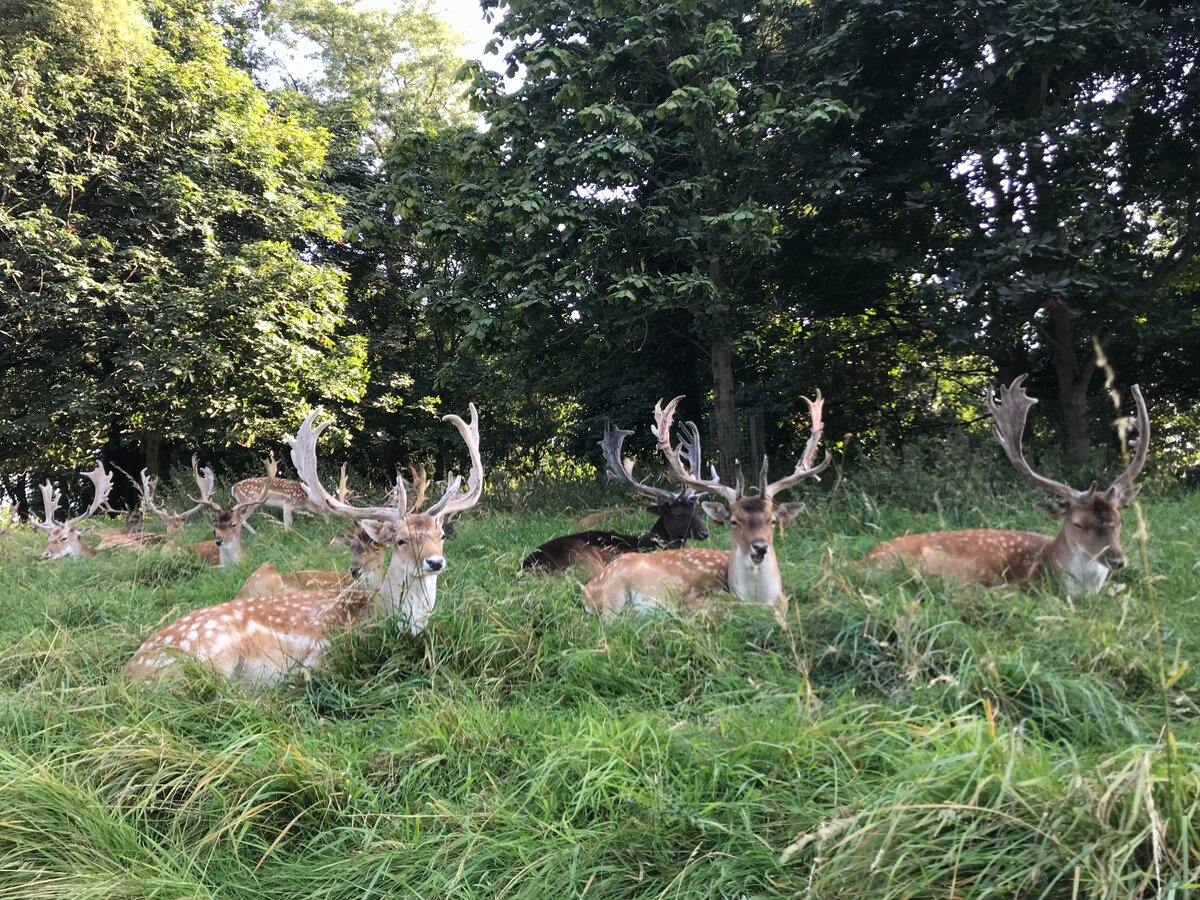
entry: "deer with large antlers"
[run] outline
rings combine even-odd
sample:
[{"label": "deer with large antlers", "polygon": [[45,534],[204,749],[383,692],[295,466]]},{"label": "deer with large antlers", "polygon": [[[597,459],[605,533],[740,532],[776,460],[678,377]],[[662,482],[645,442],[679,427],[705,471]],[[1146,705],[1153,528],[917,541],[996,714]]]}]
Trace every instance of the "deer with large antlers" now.
[{"label": "deer with large antlers", "polygon": [[244,479],[235,483],[229,491],[237,504],[251,509],[263,506],[281,509],[284,528],[291,528],[293,512],[298,511],[310,513],[328,519],[330,510],[321,506],[319,501],[313,499],[305,485],[300,481],[276,477],[278,464],[272,455],[264,460],[267,476]]},{"label": "deer with large antlers", "polygon": [[158,479],[149,475],[145,468],[140,473],[142,498],[147,509],[164,521],[166,536],[171,537],[178,534],[187,519],[206,507],[213,512],[213,539],[193,543],[192,547],[206,564],[216,567],[234,566],[242,560],[241,531],[244,521],[259,504],[255,502],[240,503],[227,510],[211,499],[216,478],[211,467],[198,468],[198,456],[193,455],[191,462],[192,475],[200,496],[190,498],[194,505],[181,513],[172,513],[161,506],[156,498]]},{"label": "deer with large antlers", "polygon": [[444,416],[463,436],[472,464],[465,488],[461,478],[450,477],[444,495],[424,512],[407,512],[407,496],[398,490],[395,502],[381,507],[354,507],[329,494],[318,479],[316,441],[329,423],[315,424],[317,413],[310,414],[290,443],[293,463],[315,502],[356,521],[373,542],[390,547],[392,558],[377,590],[350,589],[290,590],[265,597],[250,597],[195,611],[148,638],[125,668],[128,676],[151,674],[172,665],[180,653],[191,655],[226,675],[254,682],[274,682],[293,670],[308,670],[319,665],[333,635],[352,627],[375,613],[402,613],[412,634],[422,632],[436,603],[437,578],[445,568],[442,526],[447,517],[475,506],[483,491],[483,468],[479,451],[478,413],[472,403],[470,425],[455,415]]},{"label": "deer with large antlers", "polygon": [[1063,522],[1055,537],[1033,532],[980,529],[910,535],[887,541],[870,552],[862,562],[868,566],[887,566],[902,563],[932,574],[954,576],[991,586],[1027,587],[1048,575],[1062,579],[1070,598],[1099,592],[1111,570],[1125,567],[1127,561],[1120,542],[1120,509],[1128,505],[1136,492],[1136,482],[1146,462],[1150,425],[1147,409],[1138,385],[1132,387],[1137,413],[1134,426],[1139,438],[1130,464],[1108,489],[1100,492],[1095,484],[1081,492],[1037,473],[1025,459],[1022,442],[1028,412],[1036,402],[1022,387],[1027,375],[1020,375],[1009,387],[1000,389],[999,402],[989,390],[984,398],[994,420],[993,432],[1013,466],[1026,480],[1055,495],[1055,499],[1037,505],[1049,516]]},{"label": "deer with large antlers", "polygon": [[[523,560],[521,568],[560,572],[577,565],[591,577],[595,576],[610,561],[619,555],[630,552],[680,548],[688,539],[705,540],[709,535],[697,504],[701,495],[685,484],[677,492],[638,482],[633,476],[634,461],[621,455],[624,439],[633,433],[606,423],[604,438],[600,444],[607,466],[608,479],[623,484],[635,493],[655,501],[646,510],[659,516],[649,531],[640,535],[628,535],[610,531],[589,530],[558,537],[540,545]],[[680,453],[688,470],[695,478],[702,475],[699,433],[694,423],[686,422]]]},{"label": "deer with large antlers", "polygon": [[61,492],[47,480],[41,487],[45,520],[36,524],[40,528],[47,531],[47,549],[43,555],[43,559],[89,556],[96,552],[81,538],[93,531],[94,527],[79,530],[76,526],[93,515],[105,505],[113,484],[113,474],[106,471],[102,463],[98,462],[95,469],[85,475],[94,487],[93,501],[83,513],[59,523],[54,520],[61,502]]},{"label": "deer with large antlers", "polygon": [[675,398],[664,408],[656,404],[654,432],[676,480],[696,490],[712,492],[726,502],[704,501],[701,507],[716,522],[730,525],[732,550],[684,549],[618,556],[584,587],[585,608],[608,619],[628,608],[637,611],[659,608],[673,600],[685,609],[702,600],[706,595],[726,591],[745,601],[767,604],[780,616],[787,609],[781,575],[773,547],[776,526],[790,522],[804,507],[799,503],[776,503],[777,495],[808,478],[816,478],[831,462],[829,453],[819,465],[814,463],[823,431],[823,399],[819,391],[815,400],[806,399],[813,427],[801,458],[791,474],[774,482],[768,482],[768,460],[764,455],[757,494],[748,494],[740,472],[733,486],[722,483],[714,467],[711,479],[700,478],[685,467],[680,448],[671,446],[670,431],[674,412],[682,397]]}]

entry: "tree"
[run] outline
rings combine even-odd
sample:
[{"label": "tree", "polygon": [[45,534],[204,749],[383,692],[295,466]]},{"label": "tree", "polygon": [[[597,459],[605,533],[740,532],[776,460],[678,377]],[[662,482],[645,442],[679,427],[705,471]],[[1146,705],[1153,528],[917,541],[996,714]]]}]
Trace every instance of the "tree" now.
[{"label": "tree", "polygon": [[[543,346],[569,332],[606,348],[611,355],[632,335],[664,335],[690,349],[659,361],[660,370],[677,370],[695,352],[707,361],[711,374],[700,380],[713,391],[718,453],[727,465],[735,453],[736,344],[774,309],[774,296],[761,279],[761,269],[776,247],[777,220],[760,160],[782,121],[811,114],[756,74],[756,5],[751,2],[673,2],[655,6],[602,0],[585,4],[517,2],[508,5],[498,36],[511,42],[509,76],[524,74],[519,86],[506,88],[499,77],[476,67],[470,99],[489,127],[495,179],[485,191],[494,198],[479,216],[492,216],[487,226],[502,236],[505,250],[482,283],[507,316],[516,316]],[[428,232],[451,227],[450,217],[434,217]],[[821,102],[826,116],[840,114],[841,104]]]},{"label": "tree", "polygon": [[[104,16],[129,14],[117,4],[98,2],[54,9],[37,33],[7,32],[0,47],[0,109],[7,125],[0,136],[0,264],[5,278],[0,310],[6,377],[0,385],[0,405],[14,413],[0,425],[5,470],[74,468],[98,448],[125,466],[158,468],[164,441],[192,447],[279,436],[285,425],[315,403],[355,400],[365,383],[361,342],[337,337],[344,301],[342,275],[310,259],[314,239],[334,240],[340,231],[336,200],[320,182],[326,136],[274,111],[244,73],[232,69],[203,3],[152,3],[130,42],[114,51]],[[56,28],[85,45],[94,52],[63,53]]]},{"label": "tree", "polygon": [[1198,47],[1195,7],[1082,0],[1055,2],[889,3],[838,0],[793,10],[795,29],[820,32],[810,53],[793,57],[797,81],[807,89],[843,100],[855,110],[816,143],[799,141],[804,167],[834,188],[816,196],[814,221],[792,233],[800,243],[819,227],[836,230],[873,217],[863,245],[896,273],[941,287],[913,297],[931,306],[907,305],[906,318],[936,328],[950,352],[976,351],[989,357],[1004,382],[1045,358],[1057,381],[1065,450],[1081,460],[1091,448],[1087,394],[1095,366],[1091,341],[1130,335],[1160,289],[1189,263],[1200,236],[1200,132],[1196,121],[1198,90],[1190,72]]}]

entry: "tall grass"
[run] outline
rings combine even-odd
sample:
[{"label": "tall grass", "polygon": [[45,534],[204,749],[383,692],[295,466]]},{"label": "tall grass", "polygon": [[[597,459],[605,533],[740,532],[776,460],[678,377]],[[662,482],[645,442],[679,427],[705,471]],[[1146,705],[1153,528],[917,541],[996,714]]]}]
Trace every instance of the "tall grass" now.
[{"label": "tall grass", "polygon": [[[1018,593],[894,573],[867,577],[853,562],[879,538],[928,528],[994,525],[1042,529],[1026,491],[962,471],[916,507],[892,501],[884,472],[848,479],[831,495],[809,491],[807,516],[780,536],[778,548],[791,601],[784,629],[767,612],[730,603],[708,619],[655,616],[603,625],[581,611],[576,581],[518,574],[519,559],[538,542],[567,529],[585,504],[563,511],[482,512],[459,523],[430,627],[417,639],[387,620],[340,639],[320,672],[274,690],[248,693],[193,666],[161,685],[127,685],[120,669],[146,634],[187,610],[228,599],[255,565],[270,559],[282,569],[345,564],[340,551],[326,546],[337,524],[304,519],[289,533],[266,521],[246,541],[251,559],[232,571],[206,570],[178,551],[44,564],[40,536],[24,530],[5,536],[0,632],[0,896],[8,898],[726,897],[1080,897],[1185,896],[1194,880],[1200,737],[1195,675],[1178,664],[1195,658],[1200,640],[1195,535],[1200,499],[1163,489],[1147,504],[1149,564],[1161,607],[1164,685],[1143,563],[1098,595],[1069,604],[1055,591]],[[1173,727],[1175,775],[1169,774],[1163,715]],[[626,515],[613,526],[637,531],[642,518]]]}]

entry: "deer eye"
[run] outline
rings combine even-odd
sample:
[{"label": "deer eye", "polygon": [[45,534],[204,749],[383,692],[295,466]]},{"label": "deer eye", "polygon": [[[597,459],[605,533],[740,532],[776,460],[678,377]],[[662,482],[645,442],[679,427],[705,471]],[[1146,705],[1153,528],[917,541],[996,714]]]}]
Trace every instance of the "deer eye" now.
[{"label": "deer eye", "polygon": [[408,540],[401,538],[397,538],[393,541],[395,546],[402,546],[406,544]]}]

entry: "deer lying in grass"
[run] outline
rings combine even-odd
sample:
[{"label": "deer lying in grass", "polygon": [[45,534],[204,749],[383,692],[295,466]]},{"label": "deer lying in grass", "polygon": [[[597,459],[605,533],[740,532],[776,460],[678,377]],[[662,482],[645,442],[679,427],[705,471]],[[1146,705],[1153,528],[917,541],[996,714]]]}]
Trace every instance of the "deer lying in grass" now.
[{"label": "deer lying in grass", "polygon": [[876,546],[863,560],[865,566],[907,565],[930,574],[955,576],[990,586],[1027,587],[1048,576],[1062,580],[1070,598],[1099,592],[1111,571],[1126,566],[1126,558],[1121,546],[1119,510],[1129,504],[1136,492],[1135,483],[1146,462],[1150,425],[1147,411],[1139,386],[1132,387],[1136,408],[1137,447],[1131,463],[1106,491],[1098,491],[1095,484],[1082,492],[1036,473],[1025,460],[1021,442],[1029,409],[1037,402],[1024,391],[1024,374],[1000,391],[999,404],[989,390],[985,398],[994,420],[994,434],[1017,471],[1035,485],[1057,495],[1057,499],[1038,505],[1052,518],[1063,520],[1056,537],[1034,532],[981,529],[908,535]]},{"label": "deer lying in grass", "polygon": [[267,597],[251,597],[197,610],[148,638],[124,669],[129,677],[153,674],[172,665],[180,653],[191,655],[226,675],[257,683],[271,683],[296,670],[308,670],[319,665],[332,637],[375,614],[402,613],[412,634],[422,632],[436,603],[437,580],[444,567],[442,524],[447,517],[473,507],[482,495],[483,469],[479,453],[478,415],[472,404],[470,426],[457,416],[445,416],[463,436],[471,459],[471,471],[464,490],[461,478],[449,478],[445,494],[423,513],[407,512],[406,498],[400,496],[394,505],[358,509],[337,499],[324,489],[317,474],[316,442],[328,423],[315,427],[316,412],[310,415],[291,442],[293,463],[315,501],[356,521],[371,540],[391,548],[391,560],[377,590],[350,589],[290,590]]},{"label": "deer lying in grass", "polygon": [[303,482],[275,477],[278,464],[273,455],[264,460],[268,477],[247,478],[237,482],[231,487],[231,494],[237,505],[252,510],[261,505],[281,509],[284,528],[291,528],[293,511],[308,512],[327,520],[330,510],[321,507],[320,503],[311,499],[308,491]]},{"label": "deer lying in grass", "polygon": [[798,465],[788,477],[768,483],[768,458],[762,460],[758,494],[747,494],[740,472],[734,486],[723,485],[714,468],[712,479],[703,480],[685,468],[679,448],[671,447],[670,432],[673,414],[682,397],[675,398],[665,409],[656,404],[656,435],[675,478],[687,486],[719,495],[728,503],[703,502],[703,509],[714,521],[730,525],[732,550],[684,549],[618,556],[584,587],[584,607],[608,620],[629,608],[639,612],[659,608],[672,601],[685,609],[697,605],[708,595],[728,590],[741,600],[770,605],[780,617],[787,609],[779,566],[773,550],[775,527],[791,521],[804,506],[799,503],[775,503],[775,496],[805,479],[817,477],[831,462],[829,453],[819,465],[813,465],[823,430],[823,399],[819,391],[815,402],[804,398],[811,414],[812,430]]},{"label": "deer lying in grass", "polygon": [[352,558],[348,571],[303,570],[292,573],[281,573],[272,563],[265,563],[253,572],[234,599],[273,595],[287,590],[300,589],[347,588],[353,586],[365,589],[377,589],[381,583],[387,547],[374,541],[362,528],[354,532],[345,532],[337,535],[331,543],[339,543],[350,549]]},{"label": "deer lying in grass", "polygon": [[[606,462],[608,479],[622,483],[635,493],[656,501],[646,510],[659,516],[649,531],[640,535],[629,535],[608,531],[588,530],[556,538],[540,545],[523,560],[521,568],[560,573],[578,565],[589,577],[595,576],[611,560],[624,553],[682,547],[687,539],[705,540],[710,536],[696,503],[701,496],[686,484],[678,492],[646,485],[633,479],[634,460],[622,457],[623,441],[633,432],[619,429],[608,423],[600,445]],[[684,425],[685,432],[681,452],[690,473],[698,478],[702,473],[699,434],[694,423],[689,422]]]},{"label": "deer lying in grass", "polygon": [[241,530],[244,520],[257,507],[257,503],[238,504],[228,511],[211,499],[215,478],[212,468],[198,469],[198,456],[192,455],[192,475],[200,494],[199,498],[190,498],[194,504],[189,510],[174,514],[159,505],[156,499],[158,479],[149,475],[145,468],[140,473],[143,500],[148,510],[164,521],[167,537],[175,539],[187,519],[205,507],[213,511],[213,539],[192,543],[191,547],[208,566],[225,567],[236,565],[243,557],[241,542]]},{"label": "deer lying in grass", "polygon": [[35,523],[37,527],[47,531],[47,548],[43,555],[43,559],[92,556],[96,551],[84,541],[83,537],[95,530],[95,526],[80,530],[76,526],[93,515],[104,506],[112,489],[113,475],[105,470],[103,464],[98,462],[95,469],[85,475],[94,487],[93,501],[83,513],[57,524],[54,519],[61,501],[61,492],[48,481],[41,486],[44,514],[44,521]]}]

